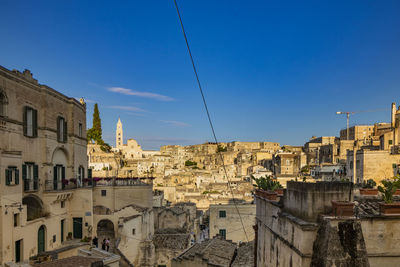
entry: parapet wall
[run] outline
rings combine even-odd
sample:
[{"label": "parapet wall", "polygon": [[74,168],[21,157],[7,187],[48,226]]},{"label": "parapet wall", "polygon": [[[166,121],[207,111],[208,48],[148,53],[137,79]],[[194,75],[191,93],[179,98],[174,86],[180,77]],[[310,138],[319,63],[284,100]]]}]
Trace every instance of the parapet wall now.
[{"label": "parapet wall", "polygon": [[346,201],[353,201],[353,184],[345,182],[325,182],[309,183],[290,181],[287,184],[287,189],[284,196],[284,210],[291,214],[304,220],[313,222],[317,221],[319,214],[327,214],[331,212],[332,208],[331,200]]}]

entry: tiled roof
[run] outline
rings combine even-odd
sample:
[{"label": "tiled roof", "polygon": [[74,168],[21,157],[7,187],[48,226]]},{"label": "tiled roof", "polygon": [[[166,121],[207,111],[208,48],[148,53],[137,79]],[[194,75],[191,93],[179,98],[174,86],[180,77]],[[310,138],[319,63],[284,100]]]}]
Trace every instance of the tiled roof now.
[{"label": "tiled roof", "polygon": [[234,261],[231,266],[232,267],[253,267],[254,265],[254,241],[252,241],[244,244],[240,246],[237,250],[237,255]]},{"label": "tiled roof", "polygon": [[207,261],[210,264],[215,266],[226,267],[230,266],[233,257],[236,249],[236,245],[230,241],[224,240],[217,238],[213,238],[215,239],[207,240],[199,244],[196,244],[176,258],[175,260],[192,261],[195,256],[201,257],[202,259]]},{"label": "tiled roof", "polygon": [[182,250],[186,249],[189,245],[190,239],[190,234],[188,233],[173,233],[169,234],[157,233],[153,235],[153,242],[156,248],[157,249],[161,248],[165,248],[175,250]]}]

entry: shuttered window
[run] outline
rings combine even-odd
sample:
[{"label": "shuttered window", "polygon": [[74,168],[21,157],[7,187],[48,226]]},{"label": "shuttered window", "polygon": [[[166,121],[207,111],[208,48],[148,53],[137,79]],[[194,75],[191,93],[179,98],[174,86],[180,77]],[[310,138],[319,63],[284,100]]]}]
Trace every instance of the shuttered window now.
[{"label": "shuttered window", "polygon": [[27,191],[38,190],[38,165],[35,164],[31,162],[26,162],[22,167],[22,178],[24,185],[24,190]]},{"label": "shuttered window", "polygon": [[58,142],[66,143],[67,141],[67,123],[64,117],[58,117],[57,120],[57,138]]},{"label": "shuttered window", "polygon": [[37,110],[27,106],[24,107],[23,116],[23,131],[25,136],[30,137],[37,137],[38,133],[37,129],[38,127],[37,119],[38,120]]},{"label": "shuttered window", "polygon": [[9,166],[5,171],[5,184],[8,185],[18,185],[19,183],[19,171],[16,167],[12,166]]}]

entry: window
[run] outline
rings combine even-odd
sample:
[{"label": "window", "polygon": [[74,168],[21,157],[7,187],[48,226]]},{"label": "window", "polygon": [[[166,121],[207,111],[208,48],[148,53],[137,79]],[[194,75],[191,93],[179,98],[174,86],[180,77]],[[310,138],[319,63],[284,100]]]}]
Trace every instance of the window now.
[{"label": "window", "polygon": [[353,169],[353,161],[351,161],[350,164],[350,169]]},{"label": "window", "polygon": [[20,221],[19,223],[20,219],[20,215],[21,214],[18,213],[14,214],[14,227],[16,227],[20,225]]},{"label": "window", "polygon": [[135,235],[135,228],[133,228],[132,231],[132,235]]},{"label": "window", "polygon": [[9,166],[5,171],[6,186],[7,185],[18,185],[19,183],[19,171],[17,168],[13,166]]},{"label": "window", "polygon": [[6,116],[6,111],[7,99],[5,93],[0,91],[0,116]]},{"label": "window", "polygon": [[388,144],[391,145],[392,145],[392,140],[388,140]]},{"label": "window", "polygon": [[290,160],[287,159],[286,161],[286,165],[290,165]]},{"label": "window", "polygon": [[33,163],[29,162],[25,162],[24,166],[23,164],[22,167],[22,177],[24,185],[24,191],[38,190],[38,165],[36,165]]},{"label": "window", "polygon": [[220,229],[219,231],[219,235],[224,239],[226,239],[226,230],[224,229]]},{"label": "window", "polygon": [[58,142],[66,143],[67,141],[67,124],[66,120],[62,117],[58,117],[57,120],[57,138]]},{"label": "window", "polygon": [[78,169],[78,185],[82,185],[83,181],[83,180],[85,177],[85,171],[84,167],[80,166]]},{"label": "window", "polygon": [[79,123],[78,130],[79,137],[83,137],[83,128],[82,123]]},{"label": "window", "polygon": [[56,241],[56,235],[53,235],[53,243],[57,242]]},{"label": "window", "polygon": [[60,204],[61,202],[61,208],[65,208],[65,201],[61,201]]},{"label": "window", "polygon": [[61,189],[65,187],[65,182],[64,184],[65,178],[65,167],[62,165],[55,165],[53,171],[53,190],[57,190]]},{"label": "window", "polygon": [[23,119],[23,127],[24,135],[28,137],[37,137],[37,110],[34,109],[30,107],[25,106],[24,108]]},{"label": "window", "polygon": [[101,190],[101,196],[106,196],[106,190]]},{"label": "window", "polygon": [[219,218],[225,218],[226,216],[226,211],[224,210],[220,210],[219,213]]}]

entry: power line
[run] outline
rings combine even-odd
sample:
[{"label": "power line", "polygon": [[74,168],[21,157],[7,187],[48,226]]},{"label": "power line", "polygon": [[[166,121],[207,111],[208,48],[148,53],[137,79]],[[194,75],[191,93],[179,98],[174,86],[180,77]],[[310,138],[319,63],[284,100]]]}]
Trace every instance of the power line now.
[{"label": "power line", "polygon": [[[190,58],[197,82],[202,98],[203,102],[207,115],[208,119],[212,132],[215,142],[218,148],[219,144],[219,143],[216,136],[214,128],[208,108],[207,104],[201,85],[195,64],[190,48],[189,44],[184,27],[183,23],[176,0],[174,0],[174,2],[179,19],[182,30],[186,45]],[[240,215],[239,209],[237,208],[236,201],[234,195],[233,189],[231,185],[229,180],[221,151],[217,150],[217,152],[220,156],[222,163],[222,164],[227,181],[227,183],[230,188],[233,200],[235,206],[241,222],[246,238],[246,239],[248,243],[248,238],[243,221]]]}]

